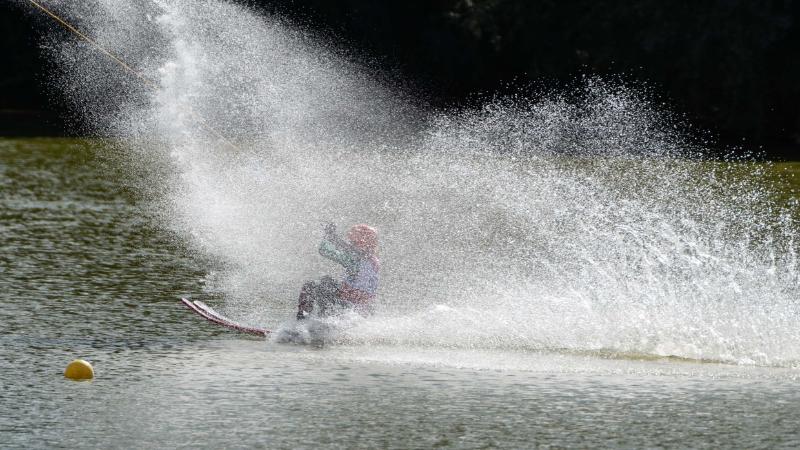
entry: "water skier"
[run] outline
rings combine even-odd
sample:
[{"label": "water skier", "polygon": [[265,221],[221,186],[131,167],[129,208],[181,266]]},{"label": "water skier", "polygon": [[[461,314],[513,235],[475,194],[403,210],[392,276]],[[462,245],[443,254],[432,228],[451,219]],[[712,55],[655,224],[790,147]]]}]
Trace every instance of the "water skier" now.
[{"label": "water skier", "polygon": [[378,244],[377,231],[367,224],[354,224],[346,234],[346,240],[337,236],[335,224],[328,224],[325,228],[324,236],[319,248],[319,254],[341,265],[345,272],[343,279],[339,282],[327,275],[318,281],[305,282],[301,290],[298,303],[297,319],[302,320],[309,316],[316,306],[318,315],[326,316],[339,310],[354,310],[362,314],[368,314],[372,311],[379,280],[380,264],[377,254]]}]

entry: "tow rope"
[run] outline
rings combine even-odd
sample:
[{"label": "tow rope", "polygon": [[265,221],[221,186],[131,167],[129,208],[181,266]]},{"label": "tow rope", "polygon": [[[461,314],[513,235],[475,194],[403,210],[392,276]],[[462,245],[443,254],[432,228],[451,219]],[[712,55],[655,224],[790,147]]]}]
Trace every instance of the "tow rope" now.
[{"label": "tow rope", "polygon": [[[154,90],[158,90],[158,85],[143,74],[133,68],[119,57],[109,51],[58,15],[35,0],[27,0],[34,6],[58,22],[71,32],[92,45],[98,50],[113,60],[128,72],[132,74],[147,86]],[[193,117],[197,123],[227,145],[236,150],[240,150],[237,146],[209,124],[202,116],[193,111],[191,107],[187,106],[189,115]]]}]

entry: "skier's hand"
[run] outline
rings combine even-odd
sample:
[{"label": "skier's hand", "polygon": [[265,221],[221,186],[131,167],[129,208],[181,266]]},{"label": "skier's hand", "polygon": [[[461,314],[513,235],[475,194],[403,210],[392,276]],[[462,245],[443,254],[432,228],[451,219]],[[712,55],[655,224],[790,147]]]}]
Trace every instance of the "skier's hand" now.
[{"label": "skier's hand", "polygon": [[326,237],[334,236],[336,233],[336,228],[335,224],[331,223],[327,223],[324,228],[324,233]]}]

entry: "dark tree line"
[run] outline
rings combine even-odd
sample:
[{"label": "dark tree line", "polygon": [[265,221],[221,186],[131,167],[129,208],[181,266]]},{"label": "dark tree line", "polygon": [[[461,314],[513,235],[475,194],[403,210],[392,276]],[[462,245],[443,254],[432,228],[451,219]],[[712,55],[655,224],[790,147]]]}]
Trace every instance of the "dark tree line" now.
[{"label": "dark tree line", "polygon": [[[762,144],[772,155],[800,159],[800,46],[800,1],[786,0],[761,1],[739,0],[677,1],[649,0],[612,1],[602,0],[415,0],[393,1],[357,0],[250,0],[246,3],[268,13],[278,13],[356,49],[424,89],[436,105],[458,104],[476,92],[497,92],[511,83],[540,82],[555,86],[569,86],[580,74],[619,75],[628,80],[643,81],[663,95],[674,110],[687,114],[688,121],[718,134],[721,144],[745,142],[744,147],[755,148]],[[0,109],[47,109],[47,102],[34,75],[41,72],[35,44],[36,27],[44,24],[7,6],[0,10],[5,64],[0,67]]]}]

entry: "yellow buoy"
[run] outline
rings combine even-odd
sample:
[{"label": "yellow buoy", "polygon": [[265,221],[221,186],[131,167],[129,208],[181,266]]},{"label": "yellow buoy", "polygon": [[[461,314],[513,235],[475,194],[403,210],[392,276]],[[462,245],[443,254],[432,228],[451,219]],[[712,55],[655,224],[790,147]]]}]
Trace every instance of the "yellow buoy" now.
[{"label": "yellow buoy", "polygon": [[75,380],[85,380],[92,379],[94,376],[92,365],[88,362],[82,359],[76,359],[67,366],[64,372],[64,377]]}]

